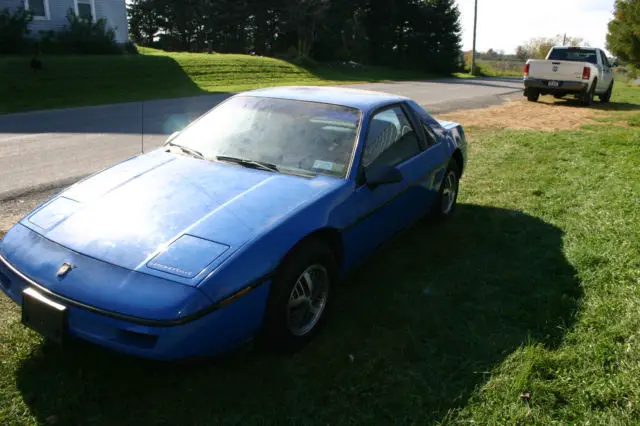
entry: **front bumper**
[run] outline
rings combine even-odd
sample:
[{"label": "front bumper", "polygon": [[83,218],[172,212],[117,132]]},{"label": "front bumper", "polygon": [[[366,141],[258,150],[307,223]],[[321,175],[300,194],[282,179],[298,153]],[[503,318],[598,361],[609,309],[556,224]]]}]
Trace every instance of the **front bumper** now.
[{"label": "front bumper", "polygon": [[[162,319],[154,320],[147,317],[135,317],[115,311],[107,311],[53,290],[44,285],[37,277],[25,272],[33,270],[36,276],[42,266],[31,259],[44,259],[47,253],[36,253],[30,258],[23,254],[17,259],[14,252],[13,257],[19,261],[32,266],[21,268],[0,254],[0,289],[18,305],[22,307],[24,290],[30,288],[36,291],[42,296],[66,307],[66,334],[121,352],[141,357],[159,359],[176,359],[197,356],[207,356],[230,349],[251,338],[261,328],[269,286],[269,281],[254,286],[240,297],[214,304],[211,308],[187,317],[183,317],[172,320]],[[101,276],[104,286],[112,284],[108,282],[110,276],[106,274]],[[96,292],[95,287],[87,287],[88,291]],[[134,305],[140,301],[131,300],[129,304]],[[102,297],[108,296],[108,292],[103,292]]]},{"label": "front bumper", "polygon": [[543,93],[570,92],[579,93],[587,90],[589,84],[588,82],[566,81],[558,81],[558,86],[550,87],[548,82],[552,80],[540,79],[528,78],[524,80],[525,92],[529,89],[537,89]]}]

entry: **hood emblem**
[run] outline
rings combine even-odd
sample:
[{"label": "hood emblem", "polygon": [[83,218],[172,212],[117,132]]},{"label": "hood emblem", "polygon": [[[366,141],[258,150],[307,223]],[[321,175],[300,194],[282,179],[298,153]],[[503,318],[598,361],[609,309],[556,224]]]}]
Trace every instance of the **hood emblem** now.
[{"label": "hood emblem", "polygon": [[58,269],[57,273],[57,277],[63,277],[67,275],[73,268],[73,266],[72,265],[68,263],[65,263]]}]

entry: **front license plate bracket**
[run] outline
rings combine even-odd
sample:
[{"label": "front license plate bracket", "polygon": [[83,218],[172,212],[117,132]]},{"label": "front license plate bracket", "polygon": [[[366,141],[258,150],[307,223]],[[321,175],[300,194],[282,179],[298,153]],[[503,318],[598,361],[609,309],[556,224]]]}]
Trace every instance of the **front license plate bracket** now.
[{"label": "front license plate bracket", "polygon": [[22,323],[40,334],[44,337],[58,343],[63,343],[67,330],[67,307],[60,304],[47,298],[32,288],[26,288],[22,294]]}]

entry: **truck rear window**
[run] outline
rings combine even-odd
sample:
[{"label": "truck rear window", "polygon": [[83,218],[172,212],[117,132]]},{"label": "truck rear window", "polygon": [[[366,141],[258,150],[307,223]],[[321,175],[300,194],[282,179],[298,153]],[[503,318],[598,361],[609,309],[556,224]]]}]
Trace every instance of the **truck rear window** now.
[{"label": "truck rear window", "polygon": [[568,49],[552,49],[548,58],[548,60],[571,61],[582,62],[586,62],[594,64],[597,64],[597,58],[595,50],[591,50],[575,48],[570,48]]}]

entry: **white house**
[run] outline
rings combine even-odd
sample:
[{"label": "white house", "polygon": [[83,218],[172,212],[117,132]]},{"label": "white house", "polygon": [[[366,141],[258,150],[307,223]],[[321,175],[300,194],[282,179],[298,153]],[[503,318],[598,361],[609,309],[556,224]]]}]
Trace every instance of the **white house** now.
[{"label": "white house", "polygon": [[116,39],[118,43],[128,42],[128,26],[125,0],[0,0],[0,9],[8,8],[12,10],[21,7],[30,10],[35,18],[29,27],[32,35],[37,36],[40,30],[58,30],[67,24],[67,13],[70,8],[79,16],[96,20],[102,18],[106,20],[107,26],[115,31]]}]

